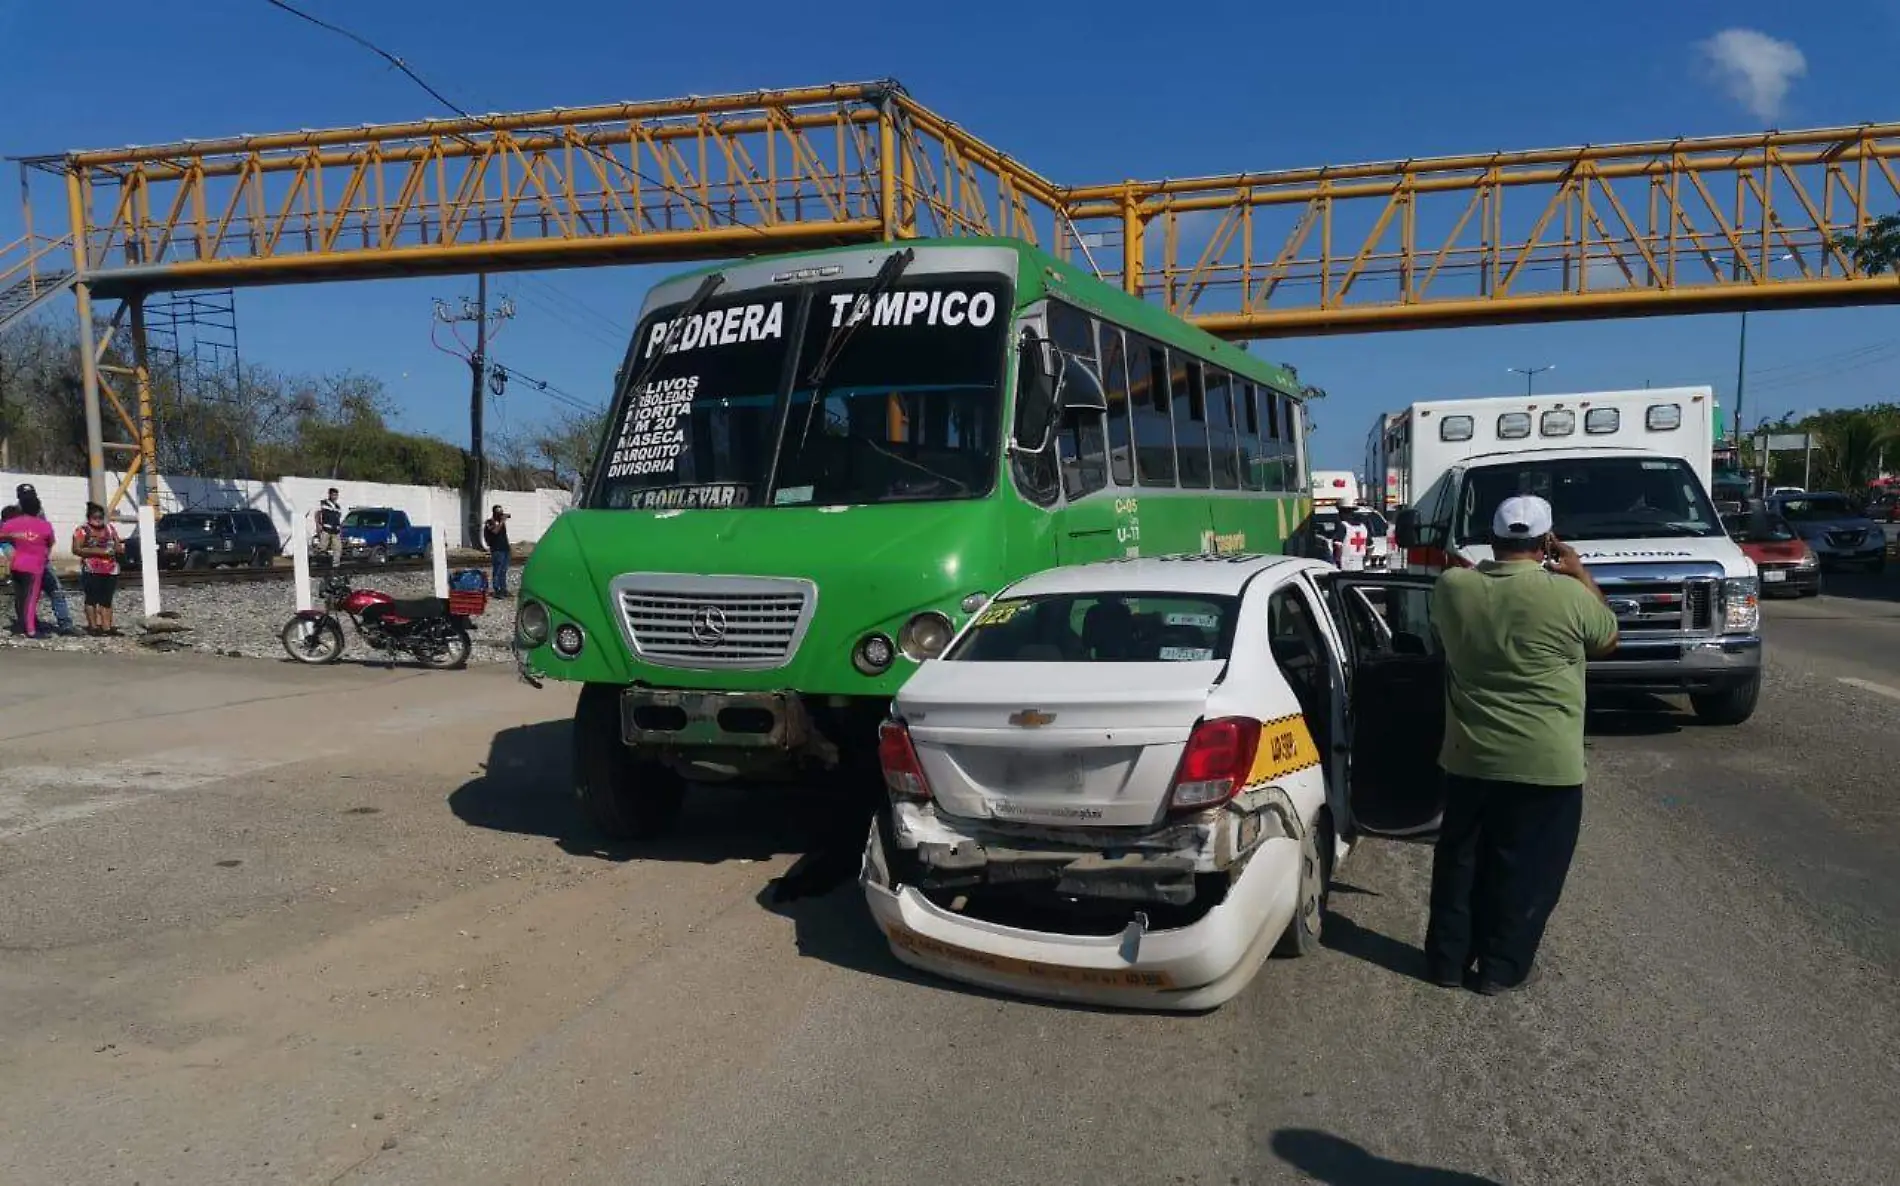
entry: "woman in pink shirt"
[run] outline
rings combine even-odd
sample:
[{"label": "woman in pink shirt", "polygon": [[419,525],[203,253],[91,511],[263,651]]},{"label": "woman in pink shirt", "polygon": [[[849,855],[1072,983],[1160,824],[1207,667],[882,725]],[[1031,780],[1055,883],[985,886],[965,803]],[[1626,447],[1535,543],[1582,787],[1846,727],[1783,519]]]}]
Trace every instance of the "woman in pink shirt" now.
[{"label": "woman in pink shirt", "polygon": [[42,505],[36,495],[21,497],[18,515],[0,525],[0,538],[13,544],[11,580],[13,587],[16,622],[23,633],[30,638],[42,637],[38,630],[37,607],[54,537],[52,525],[43,517]]}]

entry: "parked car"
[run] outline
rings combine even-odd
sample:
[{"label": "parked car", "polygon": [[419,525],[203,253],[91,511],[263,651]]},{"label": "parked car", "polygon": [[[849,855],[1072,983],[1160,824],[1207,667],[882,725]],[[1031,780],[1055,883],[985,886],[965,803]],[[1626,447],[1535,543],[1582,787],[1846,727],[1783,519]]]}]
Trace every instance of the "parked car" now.
[{"label": "parked car", "polygon": [[[255,509],[187,509],[159,516],[155,524],[155,554],[162,569],[197,568],[248,565],[267,568],[282,551],[282,541],[268,515]],[[123,564],[135,569],[144,563],[146,542],[137,533],[127,539]]]},{"label": "parked car", "polygon": [[340,533],[343,559],[370,563],[384,563],[391,559],[423,557],[431,553],[432,528],[412,526],[405,511],[391,508],[371,507],[353,509],[344,516]]},{"label": "parked car", "polygon": [[1787,521],[1815,553],[1823,571],[1846,564],[1859,564],[1876,573],[1884,568],[1887,544],[1885,529],[1841,493],[1803,493],[1771,495],[1765,502],[1767,509]]},{"label": "parked car", "polygon": [[1443,730],[1443,664],[1428,627],[1430,577],[1341,571],[1310,558],[1195,555],[1106,562],[1049,570],[1006,587],[960,631],[940,660],[925,661],[899,693],[880,735],[880,760],[891,804],[869,836],[860,879],[871,910],[898,960],[948,977],[1029,996],[1190,1011],[1218,1006],[1245,987],[1271,950],[1298,956],[1318,949],[1331,873],[1365,834],[1424,835],[1435,830],[1442,803],[1435,763]]},{"label": "parked car", "polygon": [[1744,512],[1723,515],[1722,520],[1730,535],[1759,569],[1763,596],[1814,596],[1821,592],[1819,563],[1816,554],[1784,518],[1765,512],[1759,513]]}]

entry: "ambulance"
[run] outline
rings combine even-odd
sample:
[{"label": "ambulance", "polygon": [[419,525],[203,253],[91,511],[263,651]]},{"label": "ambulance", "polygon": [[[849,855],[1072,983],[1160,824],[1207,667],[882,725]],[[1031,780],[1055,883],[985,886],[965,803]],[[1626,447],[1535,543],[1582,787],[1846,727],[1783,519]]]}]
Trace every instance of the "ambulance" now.
[{"label": "ambulance", "polygon": [[1310,479],[1310,494],[1315,508],[1358,504],[1360,500],[1359,482],[1357,476],[1350,471],[1321,470],[1312,472]]},{"label": "ambulance", "polygon": [[1759,696],[1763,666],[1759,600],[1763,575],[1729,536],[1710,498],[1715,402],[1712,389],[1706,386],[1420,402],[1379,418],[1368,440],[1367,482],[1382,485],[1396,510],[1396,534],[1406,571],[1427,574],[1488,560],[1491,514],[1507,496],[1535,494],[1552,503],[1557,537],[1577,548],[1617,615],[1621,642],[1616,653],[1590,664],[1587,674],[1591,688],[1687,695],[1698,718],[1710,724],[1740,724],[1752,715]]}]

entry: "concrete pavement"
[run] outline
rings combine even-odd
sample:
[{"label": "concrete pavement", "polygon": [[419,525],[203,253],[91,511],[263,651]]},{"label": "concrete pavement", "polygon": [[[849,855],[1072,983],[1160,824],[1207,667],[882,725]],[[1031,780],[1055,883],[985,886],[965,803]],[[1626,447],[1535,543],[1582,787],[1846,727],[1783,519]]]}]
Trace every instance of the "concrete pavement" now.
[{"label": "concrete pavement", "polygon": [[1871,579],[1862,598],[1836,580],[1821,600],[1770,605],[1771,674],[1760,714],[1742,729],[1702,729],[1684,714],[1599,713],[1583,846],[1534,991],[1492,1000],[1418,981],[1430,851],[1414,844],[1368,844],[1342,872],[1320,958],[1269,964],[1246,993],[1217,1014],[1182,1018],[1064,1009],[972,992],[907,972],[886,955],[851,885],[780,904],[770,889],[816,835],[802,820],[823,792],[787,791],[756,811],[735,791],[695,797],[679,837],[637,852],[605,850],[587,834],[564,792],[567,689],[530,690],[495,672],[428,673],[163,657],[127,659],[7,652],[0,664],[0,1182],[676,1183],[999,1182],[1372,1183],[1887,1182],[1900,1158],[1900,812],[1893,799],[1900,735],[1900,607]]}]

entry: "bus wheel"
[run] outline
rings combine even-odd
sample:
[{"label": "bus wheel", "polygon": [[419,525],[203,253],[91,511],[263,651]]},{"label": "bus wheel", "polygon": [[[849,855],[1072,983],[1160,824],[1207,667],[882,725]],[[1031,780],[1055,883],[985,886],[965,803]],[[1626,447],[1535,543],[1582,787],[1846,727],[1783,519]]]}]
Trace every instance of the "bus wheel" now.
[{"label": "bus wheel", "polygon": [[578,700],[573,725],[573,757],[575,792],[580,806],[589,823],[608,839],[623,841],[654,839],[668,832],[679,818],[685,791],[684,780],[676,773],[656,763],[640,761],[622,742],[619,712],[619,689],[611,685],[585,685]]}]

